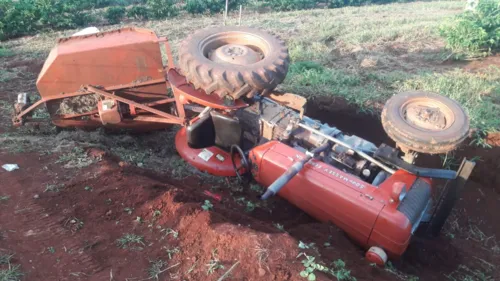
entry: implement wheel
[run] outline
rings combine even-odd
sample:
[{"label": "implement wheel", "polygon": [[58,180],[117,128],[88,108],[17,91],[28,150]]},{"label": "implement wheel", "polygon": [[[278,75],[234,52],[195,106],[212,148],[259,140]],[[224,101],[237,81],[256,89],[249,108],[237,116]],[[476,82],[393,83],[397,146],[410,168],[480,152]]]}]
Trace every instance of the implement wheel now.
[{"label": "implement wheel", "polygon": [[201,30],[186,38],[181,44],[179,51],[180,72],[197,88],[201,88],[208,94],[216,93],[220,96],[234,100],[244,96],[251,97],[257,93],[272,90],[285,79],[288,70],[289,62],[288,50],[283,41],[261,30],[245,27],[218,27]]},{"label": "implement wheel", "polygon": [[469,129],[469,118],[459,104],[455,101],[441,95],[420,91],[410,91],[395,95],[386,102],[382,114],[382,124],[386,132],[401,148],[417,152],[433,154],[444,153],[454,150],[463,142],[468,135]]}]

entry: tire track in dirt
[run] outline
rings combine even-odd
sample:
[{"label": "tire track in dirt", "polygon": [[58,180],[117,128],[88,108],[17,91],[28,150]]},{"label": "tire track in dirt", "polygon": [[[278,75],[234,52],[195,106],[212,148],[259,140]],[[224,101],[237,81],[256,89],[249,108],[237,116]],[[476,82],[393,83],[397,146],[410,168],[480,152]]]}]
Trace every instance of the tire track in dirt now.
[{"label": "tire track in dirt", "polygon": [[[71,215],[64,212],[59,212],[57,208],[43,205],[49,195],[45,193],[39,195],[41,183],[50,181],[50,176],[43,170],[31,167],[36,166],[41,159],[32,155],[27,155],[15,161],[21,167],[20,171],[0,174],[1,192],[10,196],[9,200],[0,206],[0,250],[14,254],[16,258],[22,265],[22,269],[26,280],[34,281],[59,280],[109,280],[109,272],[104,270],[107,265],[94,259],[86,250],[85,246],[81,241],[87,240],[77,231],[72,230],[70,221]],[[8,157],[2,160],[8,162]]]},{"label": "tire track in dirt", "polygon": [[[102,271],[105,265],[99,263],[93,259],[91,255],[87,254],[84,250],[84,246],[78,243],[82,239],[78,233],[74,233],[63,226],[67,218],[61,215],[49,212],[44,208],[39,205],[30,198],[18,201],[17,205],[22,206],[25,211],[14,215],[12,219],[6,222],[1,222],[7,229],[16,229],[19,235],[28,236],[33,238],[29,243],[36,245],[45,245],[49,246],[50,241],[59,241],[58,245],[64,245],[64,249],[57,249],[56,251],[62,250],[66,254],[72,255],[73,264],[78,266],[78,271],[83,272],[88,275],[92,275],[92,280],[98,280],[94,274]],[[59,266],[56,262],[54,266],[54,272],[67,272],[69,277],[71,267],[64,265]]]}]

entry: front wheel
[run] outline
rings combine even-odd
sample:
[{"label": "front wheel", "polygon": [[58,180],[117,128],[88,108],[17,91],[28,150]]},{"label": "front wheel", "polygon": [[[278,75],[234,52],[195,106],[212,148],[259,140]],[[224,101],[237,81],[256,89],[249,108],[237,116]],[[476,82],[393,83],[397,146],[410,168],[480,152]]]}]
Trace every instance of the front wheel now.
[{"label": "front wheel", "polygon": [[386,132],[397,144],[401,148],[417,152],[433,154],[444,153],[454,150],[463,142],[468,135],[469,129],[469,119],[462,107],[455,101],[444,96],[433,93],[421,91],[410,91],[398,94],[389,99],[385,105],[382,114],[382,124]]}]

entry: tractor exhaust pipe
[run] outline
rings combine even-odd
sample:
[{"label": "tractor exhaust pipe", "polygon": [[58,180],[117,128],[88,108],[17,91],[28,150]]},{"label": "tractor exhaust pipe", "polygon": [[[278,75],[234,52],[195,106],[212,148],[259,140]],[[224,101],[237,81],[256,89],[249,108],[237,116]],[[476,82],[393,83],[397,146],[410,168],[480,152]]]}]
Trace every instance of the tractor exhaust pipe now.
[{"label": "tractor exhaust pipe", "polygon": [[276,194],[296,175],[303,169],[306,163],[310,160],[317,154],[325,150],[330,146],[328,142],[321,146],[316,148],[310,152],[306,152],[306,157],[300,161],[295,163],[284,173],[269,186],[265,193],[261,196],[261,200],[266,200],[270,197]]}]

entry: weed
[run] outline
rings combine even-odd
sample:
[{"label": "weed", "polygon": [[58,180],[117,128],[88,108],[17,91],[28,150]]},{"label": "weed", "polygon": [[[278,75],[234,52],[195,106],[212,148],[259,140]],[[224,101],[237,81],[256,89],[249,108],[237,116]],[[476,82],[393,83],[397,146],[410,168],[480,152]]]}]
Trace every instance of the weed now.
[{"label": "weed", "polygon": [[64,189],[64,184],[47,184],[45,190],[42,192],[59,192],[63,187]]},{"label": "weed", "polygon": [[206,211],[211,210],[213,209],[213,205],[210,200],[205,200],[203,206],[202,204],[202,209]]},{"label": "weed", "polygon": [[404,280],[418,280],[418,277],[412,275],[408,275],[404,273],[396,268],[394,266],[389,260],[386,264],[385,268],[384,268],[386,272],[388,272],[394,275],[399,279]]},{"label": "weed", "polygon": [[5,202],[9,200],[10,198],[10,196],[6,195],[2,195],[4,196],[0,196],[0,202]]},{"label": "weed", "polygon": [[279,230],[283,232],[286,232],[284,228],[284,225],[277,223],[272,224]]},{"label": "weed", "polygon": [[143,248],[137,245],[140,245],[145,246],[144,239],[144,237],[139,235],[133,234],[125,234],[120,238],[116,240],[117,245],[119,248],[126,249],[141,249]]},{"label": "weed", "polygon": [[[94,163],[96,160],[88,156],[86,152],[82,148],[78,147],[74,147],[72,150],[60,156],[56,163],[65,163],[64,166],[66,168],[82,168],[90,165]],[[97,159],[98,162],[101,159]]]},{"label": "weed", "polygon": [[299,241],[298,248],[303,249],[309,249],[314,247],[315,243],[311,243],[307,244],[301,241]]},{"label": "weed", "polygon": [[300,255],[304,255],[306,259],[301,261],[305,269],[304,270],[300,272],[300,276],[304,278],[306,278],[310,281],[312,281],[316,280],[316,276],[314,272],[316,270],[318,270],[324,272],[328,271],[328,268],[322,265],[315,263],[315,257],[311,256],[307,256],[305,253],[301,253],[296,257],[300,257]]},{"label": "weed", "polygon": [[75,217],[70,217],[65,221],[64,226],[65,227],[71,230],[72,233],[74,233],[83,228],[84,224],[85,223],[81,220]]},{"label": "weed", "polygon": [[89,186],[85,186],[84,189],[84,190],[88,191],[92,191],[93,189],[93,188]]},{"label": "weed", "polygon": [[166,250],[169,260],[172,259],[173,255],[174,255],[180,252],[180,248],[178,247],[177,247],[170,249],[166,249]]},{"label": "weed", "polygon": [[243,197],[234,198],[235,202],[241,205],[245,206],[245,211],[247,212],[251,212],[255,210],[255,208],[259,207],[260,205],[259,203],[255,203],[249,200],[242,196]]},{"label": "weed", "polygon": [[338,280],[343,280],[356,281],[356,277],[351,276],[351,271],[346,269],[345,267],[346,265],[344,261],[340,259],[338,259],[332,263],[333,269],[330,269],[330,273],[335,276]]},{"label": "weed", "polygon": [[54,254],[56,252],[55,248],[51,246],[52,247],[47,247],[48,252],[52,254]]},{"label": "weed", "polygon": [[164,272],[163,270],[164,268],[167,264],[168,263],[162,260],[153,260],[155,261],[150,261],[150,266],[147,271],[150,279],[160,280],[159,279],[159,275]]},{"label": "weed", "polygon": [[224,267],[221,263],[219,259],[217,257],[217,249],[214,249],[212,252],[212,257],[211,259],[206,265],[208,269],[207,270],[207,275],[212,274],[219,269],[224,269]]},{"label": "weed", "polygon": [[471,142],[470,141],[469,145],[474,145],[478,147],[485,148],[492,148],[492,147],[486,140],[487,135],[491,132],[495,132],[495,130],[491,129],[484,129],[486,130],[481,130],[475,131],[472,133]]},{"label": "weed", "polygon": [[316,280],[316,276],[314,272],[317,271],[323,272],[335,276],[339,280],[356,281],[355,277],[351,276],[350,271],[345,268],[345,263],[343,260],[339,259],[331,264],[331,268],[328,267],[320,263],[316,262],[316,258],[314,256],[310,256],[304,253],[300,253],[297,257],[298,258],[302,256],[306,257],[301,261],[304,267],[304,270],[300,272],[300,276],[308,279],[306,280],[312,281]]},{"label": "weed", "polygon": [[134,209],[135,208],[126,207],[125,209],[124,207],[124,212],[125,212],[129,215],[131,215],[133,213]]},{"label": "weed", "polygon": [[258,184],[256,184],[252,183],[251,185],[250,183],[250,189],[258,193],[263,193],[264,189],[263,187]]},{"label": "weed", "polygon": [[251,212],[255,210],[256,206],[256,204],[250,201],[247,201],[245,209],[246,212]]},{"label": "weed", "polygon": [[160,232],[164,233],[163,237],[160,239],[163,239],[170,235],[174,238],[177,239],[179,235],[179,232],[171,228],[165,228],[167,229],[162,229]]},{"label": "weed", "polygon": [[454,157],[454,153],[453,152],[443,155],[441,154],[440,156],[441,160],[443,163],[442,167],[445,169],[451,170],[455,170],[459,167],[460,163],[459,160]]},{"label": "weed", "polygon": [[19,267],[21,266],[17,265],[12,265],[9,263],[7,269],[0,269],[0,281],[20,281],[23,275],[21,271],[20,273]]},{"label": "weed", "polygon": [[0,265],[6,265],[10,264],[10,262],[12,258],[15,255],[11,254],[0,254]]}]

